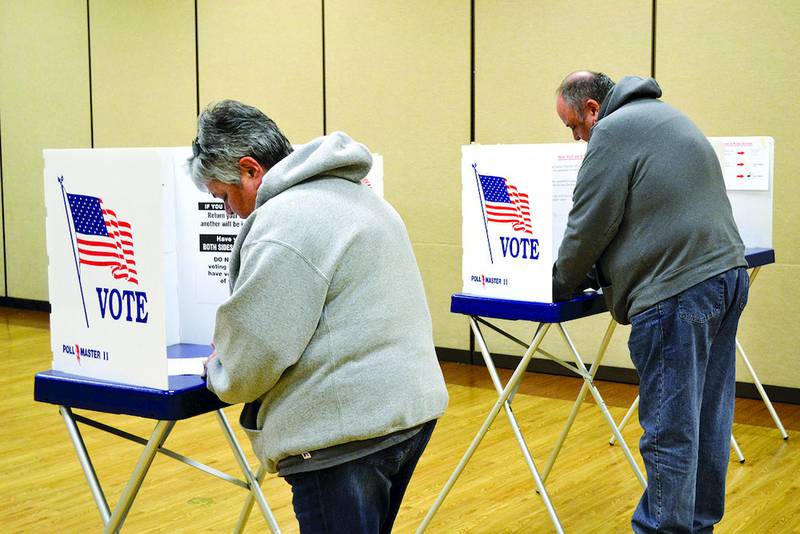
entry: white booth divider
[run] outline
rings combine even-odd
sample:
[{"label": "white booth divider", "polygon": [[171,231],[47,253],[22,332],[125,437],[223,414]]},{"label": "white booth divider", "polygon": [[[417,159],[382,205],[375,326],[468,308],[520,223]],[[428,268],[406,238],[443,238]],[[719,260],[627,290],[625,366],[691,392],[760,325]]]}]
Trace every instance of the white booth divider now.
[{"label": "white booth divider", "polygon": [[[540,302],[552,302],[552,269],[566,225],[577,175],[586,150],[586,143],[506,145],[467,145],[462,147],[462,280],[464,293],[496,298]],[[746,247],[772,248],[772,193],[774,141],[771,137],[721,137],[709,139],[720,161],[734,217]]]},{"label": "white booth divider", "polygon": [[[185,164],[192,152],[189,148],[129,148],[44,150],[46,226],[51,314],[51,342],[53,369],[77,375],[160,389],[168,389],[167,346],[184,343],[208,345],[212,340],[216,309],[228,294],[228,263],[232,245],[242,221],[226,214],[222,202],[194,187]],[[375,154],[373,168],[364,181],[380,195],[383,190],[383,160]]]}]

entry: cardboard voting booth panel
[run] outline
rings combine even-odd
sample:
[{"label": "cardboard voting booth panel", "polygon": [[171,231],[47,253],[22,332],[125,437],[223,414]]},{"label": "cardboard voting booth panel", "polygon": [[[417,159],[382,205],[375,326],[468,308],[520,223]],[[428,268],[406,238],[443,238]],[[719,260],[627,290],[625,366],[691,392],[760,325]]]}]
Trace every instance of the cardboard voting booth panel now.
[{"label": "cardboard voting booth panel", "polygon": [[121,150],[45,150],[45,183],[46,225],[51,315],[51,343],[54,369],[80,375],[163,389],[167,389],[166,333],[167,307],[164,253],[168,223],[162,190],[167,184],[168,163],[158,151],[146,149]]},{"label": "cardboard voting booth panel", "polygon": [[720,161],[734,217],[746,247],[751,248],[772,248],[772,220],[774,157],[774,139],[770,137],[713,137],[709,139]]},{"label": "cardboard voting booth panel", "polygon": [[564,232],[576,178],[585,150],[582,144],[542,144],[538,145],[470,145],[462,147],[462,239],[463,251],[462,272],[463,292],[506,299],[552,302],[552,266]]},{"label": "cardboard voting booth panel", "polygon": [[[167,390],[169,372],[167,346],[184,343],[208,345],[212,341],[216,310],[228,295],[228,263],[232,247],[243,221],[226,213],[222,202],[195,187],[185,163],[191,155],[191,148],[139,148],[135,149],[96,149],[44,150],[46,226],[51,315],[51,345],[54,369],[77,375]],[[383,190],[383,164],[381,156],[374,155],[374,166],[364,182],[380,195]]]},{"label": "cardboard voting booth panel", "polygon": [[[468,145],[462,147],[462,292],[471,294],[504,299],[552,303],[552,266],[556,258],[572,204],[572,193],[586,149],[586,143],[514,145]],[[772,189],[774,142],[771,137],[725,137],[709,139],[719,159],[736,223],[746,247],[772,247]]]},{"label": "cardboard voting booth panel", "polygon": [[[243,221],[234,215],[227,215],[222,202],[197,189],[188,175],[185,165],[186,160],[191,154],[191,150],[184,151],[175,151],[172,158],[176,198],[176,231],[180,237],[175,239],[176,261],[168,263],[176,268],[170,272],[168,287],[180,288],[175,298],[178,307],[170,316],[171,343],[190,343],[207,344],[212,341],[216,310],[229,296],[228,265],[233,244]],[[372,154],[373,166],[362,182],[383,198],[383,156]]]}]

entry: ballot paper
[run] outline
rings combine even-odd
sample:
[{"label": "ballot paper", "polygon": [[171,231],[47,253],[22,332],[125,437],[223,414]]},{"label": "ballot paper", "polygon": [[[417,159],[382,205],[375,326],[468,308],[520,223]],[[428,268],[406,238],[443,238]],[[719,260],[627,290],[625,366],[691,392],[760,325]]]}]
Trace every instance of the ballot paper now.
[{"label": "ballot paper", "polygon": [[168,358],[168,376],[185,375],[193,375],[202,376],[204,373],[204,362],[208,357],[193,357],[189,358]]}]

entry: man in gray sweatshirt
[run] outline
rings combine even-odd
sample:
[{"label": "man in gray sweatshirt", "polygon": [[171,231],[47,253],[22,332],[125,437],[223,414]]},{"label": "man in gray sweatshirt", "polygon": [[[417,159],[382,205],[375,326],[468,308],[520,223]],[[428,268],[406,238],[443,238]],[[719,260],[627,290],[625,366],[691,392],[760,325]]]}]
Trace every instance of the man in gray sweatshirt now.
[{"label": "man in gray sweatshirt", "polygon": [[662,90],[652,78],[624,77],[616,85],[603,73],[579,72],[568,75],[557,91],[557,113],[576,139],[589,142],[573,195],[573,205],[553,273],[554,297],[564,300],[591,279],[601,286],[611,313],[618,322],[632,325],[628,346],[640,379],[639,419],[644,431],[640,444],[649,483],[631,520],[635,532],[710,532],[723,516],[726,472],[729,458],[735,387],[735,337],[739,318],[747,300],[748,286],[744,248],[732,216],[718,159],[707,139],[689,118],[659,99]]},{"label": "man in gray sweatshirt", "polygon": [[240,420],[261,462],[292,485],[293,505],[302,533],[389,533],[411,475],[449,398],[434,350],[431,320],[420,275],[403,221],[390,205],[361,183],[373,163],[368,149],[340,132],[316,139],[294,150],[275,123],[255,108],[233,101],[223,101],[206,109],[198,118],[198,132],[189,166],[195,184],[223,201],[226,209],[245,219],[230,258],[230,297],[217,311],[214,338],[216,349],[207,363],[207,384],[224,402],[246,403]]}]

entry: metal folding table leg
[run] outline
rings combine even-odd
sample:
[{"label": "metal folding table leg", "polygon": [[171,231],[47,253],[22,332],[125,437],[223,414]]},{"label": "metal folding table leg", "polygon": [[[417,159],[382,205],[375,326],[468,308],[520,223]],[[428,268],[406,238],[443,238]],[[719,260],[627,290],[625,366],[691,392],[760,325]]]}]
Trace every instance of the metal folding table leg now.
[{"label": "metal folding table leg", "polygon": [[[512,392],[516,390],[518,384],[523,377],[529,363],[550,327],[549,323],[539,325],[529,347],[506,385],[503,389],[493,407],[470,445],[431,508],[416,531],[417,534],[423,533],[471,458],[500,411],[505,405]],[[535,477],[535,482],[544,501],[556,532],[563,533],[563,529],[543,485],[539,477]]]},{"label": "metal folding table leg", "polygon": [[[240,534],[243,530],[249,518],[254,502],[254,498],[252,493],[249,493],[244,503],[234,530],[234,534]],[[267,472],[265,467],[261,463],[256,474],[256,481],[259,486],[265,477]]]},{"label": "metal folding table leg", "polygon": [[[618,426],[620,433],[626,425],[639,404],[639,396],[637,395],[623,418]],[[745,458],[737,442],[731,433],[731,445],[740,463],[745,463]],[[617,437],[613,434],[609,440],[609,444],[613,446],[617,439]]]},{"label": "metal folding table leg", "polygon": [[[504,404],[504,409],[526,463],[534,479],[538,491],[543,497],[547,509],[552,518],[556,515],[549,497],[544,489],[543,479],[540,475],[536,467],[532,456],[511,407],[513,401],[513,397],[516,393],[521,383],[521,378]],[[503,387],[482,333],[474,317],[470,317],[470,324],[475,336],[476,341],[479,345],[480,350],[498,396],[502,394]]]},{"label": "metal folding table leg", "polygon": [[[279,528],[260,487],[260,483],[267,471],[263,467],[259,469],[259,475],[255,475],[250,468],[230,426],[222,410],[217,410],[216,414],[224,434],[245,477],[243,481],[163,447],[163,444],[177,421],[158,421],[150,438],[145,439],[72,412],[68,406],[60,405],[59,409],[74,447],[104,524],[104,532],[118,532],[124,522],[149,468],[156,454],[160,453],[212,475],[249,490],[248,497],[237,524],[235,532],[241,532],[247,521],[253,502],[258,502],[264,516],[272,532],[279,533]],[[134,470],[112,514],[78,427],[79,422],[145,446]]]},{"label": "metal folding table leg", "polygon": [[[543,480],[546,480],[552,468],[582,404],[588,392],[588,383],[584,381],[578,396],[573,406],[566,422],[560,434],[555,446],[550,455],[542,473]],[[607,349],[609,343],[613,335],[617,322],[611,319],[605,333],[597,354],[591,367],[588,375],[593,379]]]},{"label": "metal folding table leg", "polygon": [[[784,440],[788,439],[788,435],[768,396],[754,370],[737,337],[736,342],[736,349],[744,362],[752,378],[757,389],[781,435]],[[749,281],[751,288],[761,268],[760,266],[754,268],[749,274]]]},{"label": "metal folding table leg", "polygon": [[116,506],[103,531],[106,534],[113,532],[120,528],[126,517],[139,490],[147,472],[158,450],[163,444],[176,422],[159,420],[133,471],[132,475],[122,493]]},{"label": "metal folding table leg", "polygon": [[[271,531],[275,534],[280,534],[280,529],[274,516],[264,496],[260,486],[260,481],[254,473],[247,462],[243,452],[231,428],[223,411],[217,410],[216,415],[225,436],[233,452],[235,458],[244,476],[248,483],[250,493],[246,499],[243,510],[237,523],[236,529],[243,528],[249,514],[249,509],[252,505],[252,498],[257,502]],[[244,513],[244,509],[247,509],[247,514]]]},{"label": "metal folding table leg", "polygon": [[[639,396],[637,395],[623,418],[618,426],[619,430],[622,431],[629,421],[633,414],[636,410],[638,406],[639,400]],[[613,446],[616,441],[616,436],[612,435],[609,440],[609,444]]]},{"label": "metal folding table leg", "polygon": [[563,338],[574,358],[578,369],[583,371],[582,376],[584,379],[584,383],[588,388],[607,423],[618,440],[626,458],[633,471],[643,488],[646,488],[647,484],[646,480],[627,445],[622,438],[619,429],[613,419],[601,395],[593,383],[592,377],[585,372],[585,367],[580,356],[562,324],[559,323],[558,326]]},{"label": "metal folding table leg", "polygon": [[731,446],[734,450],[740,463],[744,463],[745,459],[741,450],[733,434],[731,434]]},{"label": "metal folding table leg", "polygon": [[63,418],[80,463],[104,524],[108,523],[111,513],[104,494],[78,427],[71,410],[69,407],[61,405],[59,411]]},{"label": "metal folding table leg", "polygon": [[757,389],[782,437],[784,440],[788,439],[788,435],[775,409],[754,370],[742,346],[737,337],[736,342],[736,349],[744,362],[752,378]]}]

